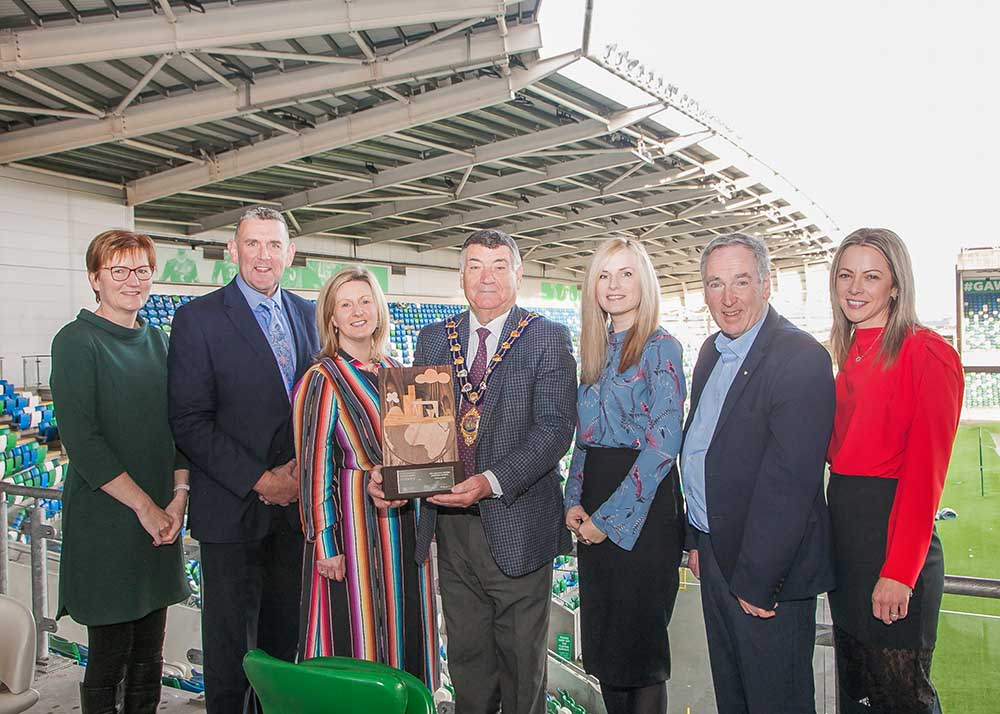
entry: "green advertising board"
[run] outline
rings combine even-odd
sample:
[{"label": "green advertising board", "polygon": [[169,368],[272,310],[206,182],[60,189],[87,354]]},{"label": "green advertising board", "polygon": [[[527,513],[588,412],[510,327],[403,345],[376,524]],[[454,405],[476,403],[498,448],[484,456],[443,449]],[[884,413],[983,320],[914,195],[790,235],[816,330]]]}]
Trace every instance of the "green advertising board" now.
[{"label": "green advertising board", "polygon": [[[239,269],[227,254],[223,260],[205,260],[188,248],[183,247],[177,249],[170,257],[163,262],[158,281],[166,283],[173,283],[226,285],[235,277]],[[306,266],[293,266],[288,268],[282,277],[281,286],[288,289],[319,290],[327,280],[342,269],[351,265],[359,265],[369,270],[375,277],[384,292],[389,291],[389,270],[387,266],[367,265],[312,258],[306,258]],[[164,251],[161,246],[161,256]]]},{"label": "green advertising board", "polygon": [[963,291],[967,293],[994,292],[1000,292],[1000,276],[992,276],[981,278],[963,280]]},{"label": "green advertising board", "polygon": [[541,295],[542,299],[564,302],[579,303],[581,299],[581,291],[579,286],[561,283],[541,281]]}]

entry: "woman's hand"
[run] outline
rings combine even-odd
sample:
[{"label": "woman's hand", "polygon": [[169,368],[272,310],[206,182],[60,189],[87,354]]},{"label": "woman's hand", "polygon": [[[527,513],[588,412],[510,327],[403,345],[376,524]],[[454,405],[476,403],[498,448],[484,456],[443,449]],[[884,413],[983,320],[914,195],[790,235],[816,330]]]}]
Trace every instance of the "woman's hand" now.
[{"label": "woman's hand", "polygon": [[171,544],[175,542],[183,525],[188,499],[187,491],[180,490],[175,493],[173,500],[166,507],[165,512],[172,518],[173,522],[170,531],[164,539],[164,544]]},{"label": "woman's hand", "polygon": [[578,527],[578,537],[583,544],[588,545],[598,544],[606,539],[606,534],[602,531],[593,523],[592,518],[588,518]]},{"label": "woman's hand", "polygon": [[912,589],[906,585],[890,578],[880,577],[873,590],[872,597],[872,609],[874,617],[889,625],[907,616],[909,601],[912,594]]},{"label": "woman's hand", "polygon": [[154,546],[158,546],[171,541],[167,540],[173,528],[173,518],[165,511],[157,506],[152,500],[148,498],[135,512],[143,528],[153,539]]},{"label": "woman's hand", "polygon": [[571,507],[566,511],[565,520],[566,528],[580,538],[579,527],[590,517],[581,506],[577,505]]},{"label": "woman's hand", "polygon": [[381,466],[374,466],[370,473],[367,490],[376,507],[381,509],[388,508],[396,508],[405,505],[406,500],[396,500],[390,501],[386,499],[385,494],[382,489],[383,478],[381,472]]},{"label": "woman's hand", "polygon": [[346,562],[344,554],[329,558],[316,560],[316,569],[319,575],[325,578],[334,580],[339,582],[344,580],[346,572]]}]

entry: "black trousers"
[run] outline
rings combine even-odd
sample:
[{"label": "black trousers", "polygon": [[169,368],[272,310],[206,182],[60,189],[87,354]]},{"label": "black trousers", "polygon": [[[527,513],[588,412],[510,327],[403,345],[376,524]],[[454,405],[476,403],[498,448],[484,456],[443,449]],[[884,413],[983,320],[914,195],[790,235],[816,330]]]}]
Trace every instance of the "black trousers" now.
[{"label": "black trousers", "polygon": [[723,714],[815,714],[815,687],[813,674],[816,598],[780,602],[773,618],[764,619],[744,613],[723,574],[713,553],[710,536],[702,534],[698,540],[701,593],[711,667],[718,711]]},{"label": "black trousers", "polygon": [[84,676],[84,686],[93,688],[116,687],[125,679],[130,667],[161,663],[167,610],[162,608],[134,621],[97,626],[88,626],[88,662]]},{"label": "black trousers", "polygon": [[258,709],[242,667],[242,659],[249,649],[259,648],[278,658],[294,661],[296,655],[299,619],[303,538],[301,532],[291,526],[282,510],[276,507],[271,532],[261,540],[238,543],[201,543],[202,600],[202,630],[207,714],[237,714]]}]

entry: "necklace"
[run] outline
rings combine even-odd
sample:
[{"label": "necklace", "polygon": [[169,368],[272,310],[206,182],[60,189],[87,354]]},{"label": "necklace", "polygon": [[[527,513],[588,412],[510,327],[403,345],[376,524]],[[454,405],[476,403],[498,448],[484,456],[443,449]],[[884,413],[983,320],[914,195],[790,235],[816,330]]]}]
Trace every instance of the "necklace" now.
[{"label": "necklace", "polygon": [[502,341],[487,367],[479,384],[475,386],[468,381],[469,372],[464,363],[461,345],[458,341],[458,324],[461,319],[458,315],[445,322],[450,350],[453,356],[454,371],[460,387],[460,400],[468,399],[472,405],[460,421],[459,428],[464,442],[468,447],[474,444],[478,436],[478,431],[481,415],[477,407],[487,388],[489,379],[494,370],[500,363],[531,321],[540,316],[533,312],[527,314],[509,334],[507,339]]},{"label": "necklace", "polygon": [[879,332],[879,333],[868,348],[861,354],[856,357],[855,360],[856,363],[860,363],[874,347],[875,345],[879,343],[883,334],[884,330]]}]

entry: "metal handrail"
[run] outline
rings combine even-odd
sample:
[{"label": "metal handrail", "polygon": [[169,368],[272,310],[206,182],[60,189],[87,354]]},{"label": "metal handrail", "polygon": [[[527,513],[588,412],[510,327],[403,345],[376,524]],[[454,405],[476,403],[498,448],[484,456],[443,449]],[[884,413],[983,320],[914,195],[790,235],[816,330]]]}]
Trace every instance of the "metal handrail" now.
[{"label": "metal handrail", "polygon": [[[46,566],[47,540],[54,539],[55,531],[47,522],[45,509],[38,506],[37,499],[63,500],[63,490],[19,485],[0,479],[0,564],[0,594],[8,593],[9,549],[7,531],[9,527],[7,495],[21,496],[36,499],[25,506],[29,511],[26,527],[30,540],[31,591],[32,609],[36,624],[36,659],[40,664],[48,660],[48,635],[57,631],[56,622],[48,616],[47,570]],[[944,593],[964,596],[1000,599],[1000,579],[994,579],[952,575],[945,575]],[[684,552],[681,565],[686,568],[688,554]]]},{"label": "metal handrail", "polygon": [[63,494],[62,490],[18,485],[0,479],[0,525],[2,529],[0,540],[0,595],[8,592],[8,568],[9,546],[7,532],[9,527],[7,495],[25,496],[36,500],[26,506],[29,510],[28,527],[31,576],[31,608],[36,624],[36,662],[43,663],[48,662],[49,644],[49,634],[57,631],[56,621],[48,617],[47,560],[47,540],[55,537],[54,529],[47,523],[45,509],[38,506],[37,499],[62,500]]}]

